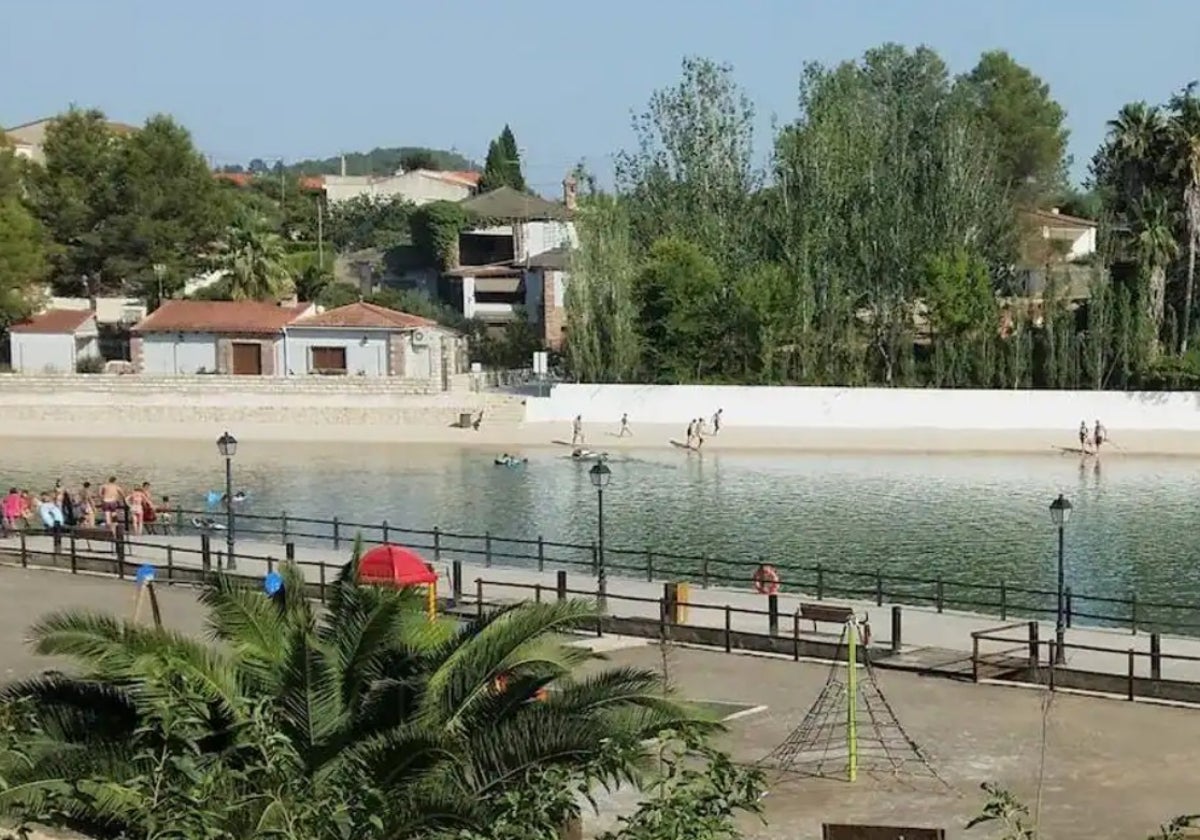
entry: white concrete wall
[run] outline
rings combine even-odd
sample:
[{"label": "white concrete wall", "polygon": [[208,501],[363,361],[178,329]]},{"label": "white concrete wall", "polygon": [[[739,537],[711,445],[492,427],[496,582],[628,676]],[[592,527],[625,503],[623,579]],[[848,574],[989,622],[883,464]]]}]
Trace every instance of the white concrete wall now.
[{"label": "white concrete wall", "polygon": [[475,278],[472,276],[465,276],[461,278],[462,294],[462,301],[463,317],[468,319],[476,317]]},{"label": "white concrete wall", "polygon": [[615,423],[627,411],[632,423],[685,425],[692,417],[710,417],[718,409],[723,409],[723,426],[875,430],[926,429],[999,431],[1060,429],[1073,431],[1082,420],[1092,424],[1099,418],[1109,429],[1191,431],[1200,432],[1200,392],[1007,391],[912,389],[620,385],[567,385],[555,385],[547,398],[528,398],[526,405],[526,422],[564,422],[582,413],[585,422]]},{"label": "white concrete wall", "polygon": [[440,200],[459,201],[468,197],[472,190],[467,186],[450,182],[415,171],[399,175],[380,177],[358,176],[325,176],[324,183],[327,200],[332,204],[346,201],[362,196],[377,198],[399,197],[418,205]]},{"label": "white concrete wall", "polygon": [[149,375],[191,375],[202,371],[213,374],[217,369],[217,339],[214,335],[186,333],[153,333],[144,335],[142,345],[142,373]]},{"label": "white concrete wall", "polygon": [[280,370],[286,369],[289,375],[308,375],[314,373],[311,362],[311,349],[315,347],[344,347],[346,351],[347,376],[388,376],[389,343],[387,330],[322,329],[314,328],[288,328],[286,340],[286,368],[280,366]]},{"label": "white concrete wall", "polygon": [[69,334],[10,333],[11,363],[14,371],[27,374],[58,373],[75,373],[75,337]]},{"label": "white concrete wall", "polygon": [[531,257],[562,246],[577,244],[573,223],[557,221],[534,221],[521,223],[522,232],[520,238],[520,253],[515,255],[515,260],[521,262]]}]

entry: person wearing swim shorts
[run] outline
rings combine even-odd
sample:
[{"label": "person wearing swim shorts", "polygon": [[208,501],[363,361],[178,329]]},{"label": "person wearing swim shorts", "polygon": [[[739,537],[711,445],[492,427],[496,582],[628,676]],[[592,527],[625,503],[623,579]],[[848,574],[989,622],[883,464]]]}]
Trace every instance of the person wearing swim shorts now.
[{"label": "person wearing swim shorts", "polygon": [[1093,442],[1096,452],[1098,453],[1102,444],[1107,438],[1107,432],[1105,428],[1098,419],[1095,422],[1093,437]]},{"label": "person wearing swim shorts", "polygon": [[110,476],[105,484],[100,487],[101,509],[104,519],[104,524],[116,537],[117,531],[117,526],[122,523],[119,515],[125,503],[125,493],[118,483],[115,476]]}]

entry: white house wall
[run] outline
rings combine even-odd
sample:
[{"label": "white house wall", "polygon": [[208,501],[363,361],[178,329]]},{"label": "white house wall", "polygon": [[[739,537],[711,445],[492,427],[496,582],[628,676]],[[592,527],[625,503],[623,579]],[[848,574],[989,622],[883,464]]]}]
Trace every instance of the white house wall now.
[{"label": "white house wall", "polygon": [[388,375],[389,344],[387,331],[380,330],[325,329],[311,328],[288,328],[285,344],[286,368],[290,375],[309,375],[313,373],[311,362],[311,349],[315,347],[340,347],[346,350],[347,375],[375,377]]},{"label": "white house wall", "polygon": [[577,243],[573,224],[569,222],[547,221],[534,221],[522,223],[522,234],[520,238],[520,253],[515,255],[516,262],[522,262],[530,258],[554,249],[568,245],[575,247]]},{"label": "white house wall", "polygon": [[142,373],[149,375],[190,375],[202,372],[211,373],[217,371],[217,338],[211,334],[170,333],[166,334],[148,334],[142,337]]},{"label": "white house wall", "polygon": [[15,371],[28,374],[57,373],[73,373],[75,369],[75,336],[68,334],[10,333],[11,363]]},{"label": "white house wall", "polygon": [[472,193],[469,187],[426,175],[419,172],[409,173],[381,178],[365,176],[324,176],[325,197],[332,204],[348,201],[360,196],[381,199],[398,197],[418,205],[441,200],[455,202],[463,200]]}]

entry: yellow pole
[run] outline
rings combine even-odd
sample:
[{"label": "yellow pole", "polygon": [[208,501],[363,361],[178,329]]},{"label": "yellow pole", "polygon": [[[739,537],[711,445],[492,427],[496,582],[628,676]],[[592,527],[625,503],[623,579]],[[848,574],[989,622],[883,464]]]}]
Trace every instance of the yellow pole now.
[{"label": "yellow pole", "polygon": [[853,617],[847,624],[848,659],[847,692],[848,696],[847,709],[848,780],[852,782],[856,781],[858,765],[857,720],[857,639],[855,623]]},{"label": "yellow pole", "polygon": [[431,583],[427,587],[427,608],[428,620],[433,621],[436,617],[436,581]]}]

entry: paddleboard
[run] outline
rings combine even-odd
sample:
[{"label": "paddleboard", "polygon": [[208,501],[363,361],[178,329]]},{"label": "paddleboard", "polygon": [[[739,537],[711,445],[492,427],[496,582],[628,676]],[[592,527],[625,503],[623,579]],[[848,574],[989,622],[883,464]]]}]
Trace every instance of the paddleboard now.
[{"label": "paddleboard", "polygon": [[552,444],[570,447],[574,447],[576,445],[567,441],[556,439],[551,441]]},{"label": "paddleboard", "polygon": [[699,451],[697,447],[691,446],[685,443],[673,439],[669,442],[674,446],[681,449],[685,449],[691,451]]},{"label": "paddleboard", "polygon": [[1058,450],[1062,454],[1071,454],[1087,456],[1096,454],[1091,451],[1075,447],[1054,446],[1051,448]]}]

